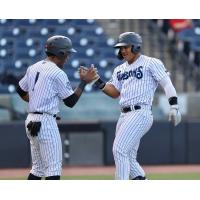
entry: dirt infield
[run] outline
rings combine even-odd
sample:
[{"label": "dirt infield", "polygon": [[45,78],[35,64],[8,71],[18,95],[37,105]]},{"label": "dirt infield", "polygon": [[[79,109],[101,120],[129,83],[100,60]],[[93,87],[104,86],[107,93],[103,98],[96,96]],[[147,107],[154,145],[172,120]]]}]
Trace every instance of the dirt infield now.
[{"label": "dirt infield", "polygon": [[[77,167],[73,167],[69,166],[71,167],[64,167],[62,173],[63,176],[67,176],[96,175],[114,175],[115,170],[114,166],[104,167],[89,166]],[[200,165],[166,165],[162,166],[143,166],[145,171],[147,174],[156,173],[177,173],[200,172]],[[0,169],[0,179],[7,178],[13,178],[26,177],[29,172],[30,169]]]}]

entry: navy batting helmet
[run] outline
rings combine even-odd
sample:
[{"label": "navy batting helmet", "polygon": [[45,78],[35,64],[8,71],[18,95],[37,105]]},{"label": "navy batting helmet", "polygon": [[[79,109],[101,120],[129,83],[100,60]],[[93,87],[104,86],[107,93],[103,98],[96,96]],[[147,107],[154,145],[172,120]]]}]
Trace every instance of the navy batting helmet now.
[{"label": "navy batting helmet", "polygon": [[[120,34],[117,42],[114,47],[115,48],[119,48],[123,46],[128,46],[128,45],[132,46],[132,51],[133,53],[137,53],[140,52],[142,44],[142,39],[140,35],[134,32],[127,32]],[[121,55],[118,55],[119,57],[119,59],[123,59]],[[119,53],[120,54],[120,50]]]},{"label": "navy batting helmet", "polygon": [[48,55],[48,53],[62,58],[63,57],[64,57],[68,54],[76,52],[76,50],[72,47],[72,43],[70,39],[67,37],[59,35],[54,36],[49,38],[48,39],[45,45],[45,51]]}]

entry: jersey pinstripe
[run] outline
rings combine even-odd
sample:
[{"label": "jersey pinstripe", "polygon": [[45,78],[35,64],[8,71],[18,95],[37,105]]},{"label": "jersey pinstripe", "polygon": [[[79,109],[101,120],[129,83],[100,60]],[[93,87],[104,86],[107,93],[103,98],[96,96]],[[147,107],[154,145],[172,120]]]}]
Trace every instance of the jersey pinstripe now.
[{"label": "jersey pinstripe", "polygon": [[[58,112],[59,101],[66,98],[75,92],[72,89],[71,85],[66,74],[58,67],[52,62],[48,60],[42,60],[29,67],[24,77],[20,80],[19,85],[23,90],[28,92],[29,96],[28,113],[29,113],[25,122],[26,134],[30,141],[31,148],[32,164],[32,168],[30,172],[34,175],[40,177],[57,176],[61,176],[62,164],[62,145],[60,136],[55,117],[52,116]],[[41,121],[41,127],[37,137],[32,137],[27,128],[27,124],[31,121]],[[32,112],[40,112],[44,114],[36,114]]]},{"label": "jersey pinstripe", "polygon": [[126,180],[130,178],[132,179],[139,176],[145,177],[145,173],[144,171],[137,161],[137,153],[141,138],[146,134],[151,127],[153,123],[153,118],[151,108],[155,91],[158,85],[159,81],[168,76],[168,74],[162,62],[158,59],[150,57],[144,55],[140,55],[138,59],[130,65],[126,62],[116,67],[113,73],[111,80],[106,84],[113,84],[120,93],[120,97],[119,101],[120,107],[124,107],[131,106],[140,105],[141,109],[121,114],[117,123],[115,139],[113,145],[113,152],[116,168],[115,178],[121,180]]}]

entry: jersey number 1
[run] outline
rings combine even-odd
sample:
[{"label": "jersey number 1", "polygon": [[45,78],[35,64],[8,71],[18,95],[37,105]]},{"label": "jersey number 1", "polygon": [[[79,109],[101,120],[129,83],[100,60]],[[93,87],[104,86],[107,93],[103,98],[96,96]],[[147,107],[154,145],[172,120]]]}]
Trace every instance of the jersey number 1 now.
[{"label": "jersey number 1", "polygon": [[39,74],[41,73],[37,72],[35,79],[34,85],[32,91],[34,91],[35,84],[37,83],[39,76]]}]

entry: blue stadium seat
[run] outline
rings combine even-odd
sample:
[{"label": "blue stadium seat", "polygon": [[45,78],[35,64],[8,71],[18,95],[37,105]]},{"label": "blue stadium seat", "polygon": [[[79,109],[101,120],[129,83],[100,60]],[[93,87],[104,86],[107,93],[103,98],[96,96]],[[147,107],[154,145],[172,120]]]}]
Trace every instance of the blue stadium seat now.
[{"label": "blue stadium seat", "polygon": [[195,27],[193,28],[184,30],[178,33],[177,32],[178,39],[182,40],[183,41],[189,41],[189,42],[193,40],[195,38],[200,38],[200,27]]},{"label": "blue stadium seat", "polygon": [[75,68],[78,68],[80,66],[91,67],[89,66],[93,63],[92,62],[90,59],[84,58],[78,58],[74,59],[70,59],[70,65]]},{"label": "blue stadium seat", "polygon": [[13,21],[13,24],[16,26],[37,26],[35,25],[39,26],[37,25],[43,25],[43,24],[45,20],[41,19],[17,19]]},{"label": "blue stadium seat", "polygon": [[199,68],[200,66],[200,40],[193,40],[190,45],[190,60],[194,62]]},{"label": "blue stadium seat", "polygon": [[55,26],[59,25],[59,23],[57,19],[48,19],[44,21],[45,26]]},{"label": "blue stadium seat", "polygon": [[28,58],[28,55],[29,47],[23,46],[25,47],[18,47],[16,48],[15,57],[14,55],[15,59]]},{"label": "blue stadium seat", "polygon": [[200,19],[193,19],[192,22],[193,20],[193,25],[196,27],[200,27]]},{"label": "blue stadium seat", "polygon": [[96,24],[96,20],[90,19],[76,19],[78,20],[74,20],[73,19],[72,24],[77,25],[84,26],[91,25],[95,25]]},{"label": "blue stadium seat", "polygon": [[[62,27],[57,27],[55,31],[55,34],[60,35],[64,35],[65,37],[68,33],[67,34],[68,28],[65,26],[60,26]],[[75,31],[75,30],[74,29],[74,31]]]},{"label": "blue stadium seat", "polygon": [[196,28],[187,29],[182,31],[177,34],[178,40],[182,42],[183,42],[183,50],[187,56],[188,54],[189,56],[190,46],[190,42],[191,44],[192,40],[195,40],[200,39],[200,27],[194,27]]},{"label": "blue stadium seat", "polygon": [[0,42],[0,48],[4,48],[9,49],[13,48],[15,41],[13,37],[1,37]]},{"label": "blue stadium seat", "polygon": [[25,51],[27,47],[25,38],[17,40],[15,42],[15,47],[16,49],[21,48],[26,48],[24,49]]},{"label": "blue stadium seat", "polygon": [[81,35],[79,36],[81,37],[88,36],[86,37],[94,36],[92,37],[96,36],[95,31],[95,27],[94,27],[91,25],[87,26],[84,26],[76,27],[77,32]]},{"label": "blue stadium seat", "polygon": [[23,38],[26,34],[26,30],[28,30],[24,27],[9,26],[9,27],[2,29],[1,36],[2,37],[6,37],[4,38],[8,37],[19,38]]},{"label": "blue stadium seat", "polygon": [[8,60],[6,59],[11,60],[14,54],[13,49],[10,49],[0,48],[0,60]]},{"label": "blue stadium seat", "polygon": [[34,29],[27,29],[27,36],[30,37],[39,37],[37,38],[45,37],[47,38],[53,35],[54,35],[55,31],[55,28],[51,27],[41,26],[38,26],[34,27]]},{"label": "blue stadium seat", "polygon": [[78,81],[79,83],[79,78],[75,78],[75,76],[74,75],[77,70],[78,69],[74,69],[70,64],[66,64],[64,67],[64,71],[65,71],[70,81]]},{"label": "blue stadium seat", "polygon": [[14,63],[14,67],[20,70],[21,69],[22,69],[26,70],[32,63],[30,59],[18,59],[20,60],[15,60]]},{"label": "blue stadium seat", "polygon": [[5,94],[9,93],[8,86],[9,85],[5,85],[0,83],[0,94]]},{"label": "blue stadium seat", "polygon": [[72,19],[58,19],[58,24],[61,25],[67,25],[68,26],[72,24],[74,20]]},{"label": "blue stadium seat", "polygon": [[108,48],[107,42],[106,39],[103,38],[99,39],[99,36],[95,35],[96,36],[89,35],[91,36],[84,37],[87,38],[88,42],[88,45],[94,47],[99,47]]},{"label": "blue stadium seat", "polygon": [[7,27],[12,26],[14,21],[16,20],[13,19],[0,19],[0,27]]},{"label": "blue stadium seat", "polygon": [[70,19],[48,19],[44,20],[44,25],[49,26],[59,26],[68,25],[72,24],[72,21],[74,20]]},{"label": "blue stadium seat", "polygon": [[29,20],[27,19],[23,19],[19,20],[21,19],[17,19],[14,21],[14,25],[17,26],[23,26],[24,25],[25,26],[30,25]]},{"label": "blue stadium seat", "polygon": [[46,41],[47,40],[45,40],[41,38],[28,37],[28,39],[27,37],[25,41],[26,45],[26,46],[31,47],[38,49],[42,49],[43,48]]},{"label": "blue stadium seat", "polygon": [[198,40],[193,40],[191,43],[191,50],[195,51],[199,51],[200,53],[200,39]]},{"label": "blue stadium seat", "polygon": [[108,48],[100,47],[96,50],[98,50],[100,56],[106,58],[111,58],[116,59],[116,49],[112,48]]},{"label": "blue stadium seat", "polygon": [[0,62],[0,84],[4,75],[5,70],[5,66],[1,63],[3,62]]},{"label": "blue stadium seat", "polygon": [[79,33],[77,31],[76,27],[72,26],[58,26],[60,27],[56,27],[55,32],[55,34],[60,35],[66,36],[73,40],[74,37],[77,38]]},{"label": "blue stadium seat", "polygon": [[98,66],[102,68],[111,68],[111,69],[121,64],[122,62],[116,58],[104,57],[103,57],[100,59],[99,60]]}]

